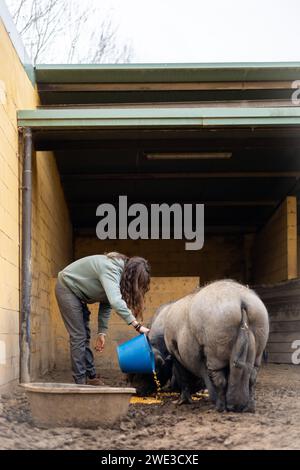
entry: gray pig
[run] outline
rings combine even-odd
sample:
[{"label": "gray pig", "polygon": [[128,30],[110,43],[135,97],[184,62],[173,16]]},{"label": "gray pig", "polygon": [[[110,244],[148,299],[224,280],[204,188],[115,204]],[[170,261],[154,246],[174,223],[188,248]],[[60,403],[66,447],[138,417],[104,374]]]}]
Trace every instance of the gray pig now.
[{"label": "gray pig", "polygon": [[255,412],[255,399],[254,395],[257,372],[261,364],[262,356],[267,342],[269,331],[268,313],[263,303],[254,291],[232,280],[221,280],[212,283],[189,295],[171,304],[164,306],[162,312],[165,316],[165,339],[166,347],[173,357],[173,365],[175,377],[181,389],[180,403],[192,403],[188,376],[191,372],[195,376],[203,379],[209,391],[210,396],[218,410]]},{"label": "gray pig", "polygon": [[[152,347],[155,359],[155,368],[157,376],[161,386],[164,390],[173,391],[180,391],[174,375],[173,359],[166,347],[164,336],[165,334],[165,322],[167,310],[164,307],[172,305],[170,303],[162,306],[157,310],[149,326],[150,330],[148,338]],[[156,390],[156,386],[152,374],[128,374],[127,378],[130,385],[137,389],[137,395],[144,396],[153,394]],[[190,392],[194,393],[206,387],[203,380],[195,377],[187,371],[185,376]]]}]

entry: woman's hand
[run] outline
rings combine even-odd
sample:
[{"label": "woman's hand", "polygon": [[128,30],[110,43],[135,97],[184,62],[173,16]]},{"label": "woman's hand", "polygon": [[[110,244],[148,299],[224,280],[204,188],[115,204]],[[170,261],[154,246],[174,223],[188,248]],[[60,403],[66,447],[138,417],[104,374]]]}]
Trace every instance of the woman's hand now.
[{"label": "woman's hand", "polygon": [[151,330],[143,326],[141,326],[139,330],[139,333],[142,334],[143,334],[143,333],[147,335],[150,331]]},{"label": "woman's hand", "polygon": [[147,335],[150,331],[149,329],[141,325],[140,324],[140,323],[135,320],[130,324],[136,329],[136,330],[138,333],[143,334],[143,333]]},{"label": "woman's hand", "polygon": [[105,344],[105,335],[101,334],[98,334],[95,345],[95,350],[100,353],[103,352]]}]

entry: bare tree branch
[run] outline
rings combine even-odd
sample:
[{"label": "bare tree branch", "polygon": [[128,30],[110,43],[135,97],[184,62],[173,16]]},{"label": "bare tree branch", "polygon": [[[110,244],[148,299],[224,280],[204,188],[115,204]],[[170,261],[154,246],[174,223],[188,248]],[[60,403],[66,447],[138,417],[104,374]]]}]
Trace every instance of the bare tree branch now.
[{"label": "bare tree branch", "polygon": [[110,14],[101,10],[99,1],[92,0],[38,0],[6,0],[11,11],[14,20],[29,53],[33,59],[34,63],[44,62],[48,63],[52,61],[57,62],[57,58],[64,63],[84,62],[91,63],[110,63],[129,62],[132,55],[132,47],[127,44],[120,44],[118,32]]},{"label": "bare tree branch", "polygon": [[16,25],[17,24],[22,10],[27,0],[20,0],[19,5],[16,9],[12,16],[14,21]]}]

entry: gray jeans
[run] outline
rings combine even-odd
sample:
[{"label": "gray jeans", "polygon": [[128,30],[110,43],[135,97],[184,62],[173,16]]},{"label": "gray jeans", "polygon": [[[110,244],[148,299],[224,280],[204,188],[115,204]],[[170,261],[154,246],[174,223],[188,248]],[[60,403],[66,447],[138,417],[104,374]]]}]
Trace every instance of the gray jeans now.
[{"label": "gray jeans", "polygon": [[79,384],[83,384],[86,383],[86,377],[94,377],[96,373],[93,354],[90,348],[90,331],[89,322],[90,312],[86,304],[81,301],[72,291],[58,280],[56,284],[55,292],[60,311],[66,328],[70,337],[70,348],[72,369],[74,381]]}]

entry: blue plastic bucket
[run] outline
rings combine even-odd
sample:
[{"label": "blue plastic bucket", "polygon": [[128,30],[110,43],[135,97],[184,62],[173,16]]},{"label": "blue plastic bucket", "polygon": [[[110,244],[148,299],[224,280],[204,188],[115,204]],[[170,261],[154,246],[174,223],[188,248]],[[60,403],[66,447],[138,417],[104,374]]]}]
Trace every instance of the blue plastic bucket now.
[{"label": "blue plastic bucket", "polygon": [[151,345],[146,335],[142,334],[137,336],[132,339],[121,344],[117,347],[117,351],[119,363],[122,372],[127,373],[147,373],[151,374],[155,369],[155,360]]}]

